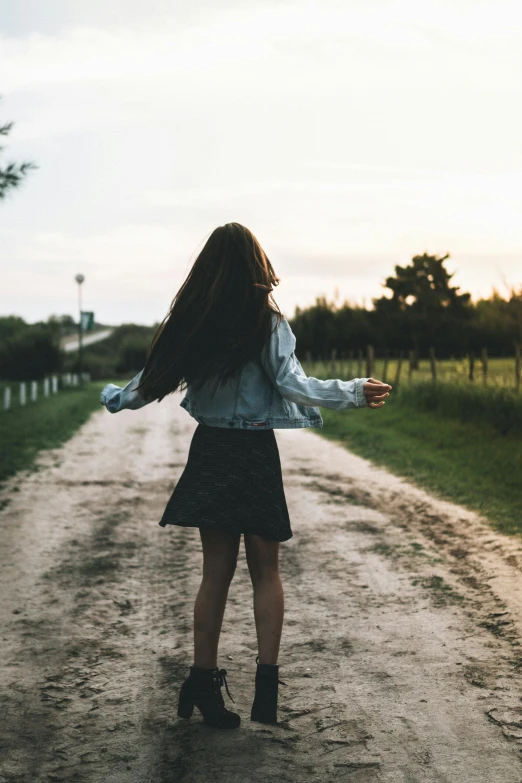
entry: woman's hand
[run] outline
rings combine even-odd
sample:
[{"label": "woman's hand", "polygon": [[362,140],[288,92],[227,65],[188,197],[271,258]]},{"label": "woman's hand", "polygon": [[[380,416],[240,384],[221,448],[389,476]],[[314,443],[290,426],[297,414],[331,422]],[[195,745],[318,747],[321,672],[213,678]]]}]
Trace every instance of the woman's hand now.
[{"label": "woman's hand", "polygon": [[385,403],[385,398],[389,396],[389,392],[392,388],[392,386],[382,382],[371,377],[363,386],[363,392],[370,408],[375,408],[382,407]]}]

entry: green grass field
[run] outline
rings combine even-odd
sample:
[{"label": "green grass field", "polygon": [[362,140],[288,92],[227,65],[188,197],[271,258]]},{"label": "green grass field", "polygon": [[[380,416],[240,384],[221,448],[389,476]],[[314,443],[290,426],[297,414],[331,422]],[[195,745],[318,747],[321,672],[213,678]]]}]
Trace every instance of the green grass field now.
[{"label": "green grass field", "polygon": [[[35,458],[40,450],[57,447],[69,439],[94,411],[100,409],[99,394],[105,383],[101,382],[85,384],[84,389],[76,388],[65,389],[47,398],[40,397],[35,403],[27,402],[26,406],[20,407],[17,401],[10,411],[0,410],[0,484],[7,478],[19,470],[29,468],[34,464]],[[18,384],[11,383],[12,388],[18,396]],[[0,385],[1,400],[3,403],[3,390]]]},{"label": "green grass field", "polygon": [[[392,392],[384,408],[338,411],[321,408],[324,426],[318,433],[338,441],[356,453],[390,469],[393,473],[407,478],[442,498],[455,501],[483,514],[503,533],[522,534],[522,395],[499,386],[492,388],[466,382],[461,384],[433,383],[402,384]],[[333,377],[318,364],[303,366],[307,374],[317,377]]]},{"label": "green grass field", "polygon": [[[515,374],[515,357],[499,358],[488,359],[488,374],[485,381],[480,360],[477,356],[474,365],[474,378],[473,385],[480,386],[502,387],[508,389],[514,389],[516,381]],[[359,377],[366,377],[366,363],[364,357],[362,361],[358,362],[357,358],[351,359],[337,360],[334,365],[329,361],[308,363],[302,360],[303,366],[308,374],[323,378],[342,377],[348,378]],[[437,360],[437,379],[443,382],[468,386],[471,382],[468,380],[469,368],[468,359],[454,360]],[[400,381],[402,385],[427,381],[431,381],[431,374],[430,363],[428,359],[420,359],[419,367],[410,374],[408,370],[408,359],[404,358],[401,365],[400,374]],[[398,360],[394,358],[386,362],[381,358],[376,358],[375,363],[373,377],[392,384],[396,381],[398,366]]]}]

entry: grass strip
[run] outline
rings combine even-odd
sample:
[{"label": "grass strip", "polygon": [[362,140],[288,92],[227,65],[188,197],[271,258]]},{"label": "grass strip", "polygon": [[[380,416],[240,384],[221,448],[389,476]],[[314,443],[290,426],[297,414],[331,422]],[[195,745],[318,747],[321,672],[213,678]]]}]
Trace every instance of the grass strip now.
[{"label": "grass strip", "polygon": [[422,410],[425,399],[416,404],[413,395],[400,393],[389,399],[381,410],[362,409],[339,412],[322,408],[324,427],[313,431],[340,442],[355,453],[389,469],[397,475],[407,478],[441,498],[459,503],[485,515],[499,531],[510,534],[522,534],[522,438],[513,433],[503,434],[488,422],[463,421],[436,411]]},{"label": "grass strip", "polygon": [[0,411],[0,484],[17,471],[32,467],[39,452],[44,449],[56,448],[68,440],[95,410],[101,410],[99,395],[105,381],[87,383],[83,389],[77,388],[65,389],[46,398],[41,398],[35,403],[28,402],[25,407],[17,407],[7,411]]}]

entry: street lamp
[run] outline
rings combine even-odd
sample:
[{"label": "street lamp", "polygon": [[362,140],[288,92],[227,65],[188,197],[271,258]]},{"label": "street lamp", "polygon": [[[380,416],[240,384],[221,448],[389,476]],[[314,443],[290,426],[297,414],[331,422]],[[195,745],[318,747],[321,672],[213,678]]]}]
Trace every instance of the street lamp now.
[{"label": "street lamp", "polygon": [[82,309],[81,286],[85,279],[84,275],[78,273],[75,278],[75,279],[78,284],[79,304],[79,365],[80,387],[83,387],[83,340],[82,317]]}]

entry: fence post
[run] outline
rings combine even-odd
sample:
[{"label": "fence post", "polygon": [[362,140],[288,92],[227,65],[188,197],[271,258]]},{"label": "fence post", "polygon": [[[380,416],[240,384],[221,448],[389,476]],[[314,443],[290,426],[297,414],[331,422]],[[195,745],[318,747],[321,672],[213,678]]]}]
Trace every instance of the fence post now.
[{"label": "fence post", "polygon": [[348,378],[352,378],[353,376],[353,365],[354,351],[350,349],[349,354],[347,373]]},{"label": "fence post", "polygon": [[469,381],[472,382],[474,381],[474,352],[471,350],[468,355],[469,366],[469,370],[468,377]]},{"label": "fence post", "polygon": [[336,362],[337,350],[338,349],[334,348],[331,350],[330,361],[330,369],[332,379],[337,377]]},{"label": "fence post", "polygon": [[521,377],[521,348],[520,343],[516,342],[515,345],[515,388],[518,393],[520,391]]},{"label": "fence post", "polygon": [[403,356],[403,352],[401,349],[398,354],[398,361],[397,365],[395,378],[394,382],[394,386],[398,386],[399,385]]},{"label": "fence post", "polygon": [[413,371],[415,363],[415,350],[411,349],[409,352],[409,359],[408,378],[411,383]]},{"label": "fence post", "polygon": [[36,381],[32,381],[31,384],[31,399],[32,403],[37,401],[37,394],[38,390],[37,383]]},{"label": "fence post", "polygon": [[58,376],[54,375],[51,379],[52,387],[52,393],[54,394],[58,392]]},{"label": "fence post", "polygon": [[432,346],[429,350],[430,364],[432,381],[436,383],[437,377],[437,369],[435,355],[435,350]]},{"label": "fence post", "polygon": [[372,345],[367,345],[367,350],[366,373],[366,377],[373,377],[374,369],[374,349]]},{"label": "fence post", "polygon": [[5,387],[4,390],[4,402],[3,406],[5,411],[9,410],[11,406],[11,391],[10,387]]},{"label": "fence post", "polygon": [[339,372],[338,377],[342,379],[346,378],[346,369],[347,371],[346,362],[347,354],[345,351],[341,351],[339,357]]},{"label": "fence post", "polygon": [[483,347],[481,351],[481,358],[482,372],[483,382],[485,386],[487,384],[488,368],[488,357],[487,348]]},{"label": "fence post", "polygon": [[387,373],[388,371],[389,353],[390,353],[388,349],[386,349],[384,357],[383,369],[382,380],[384,382],[386,382]]},{"label": "fence post", "polygon": [[22,406],[26,404],[26,386],[25,382],[21,382],[23,383],[20,383],[20,405]]}]

